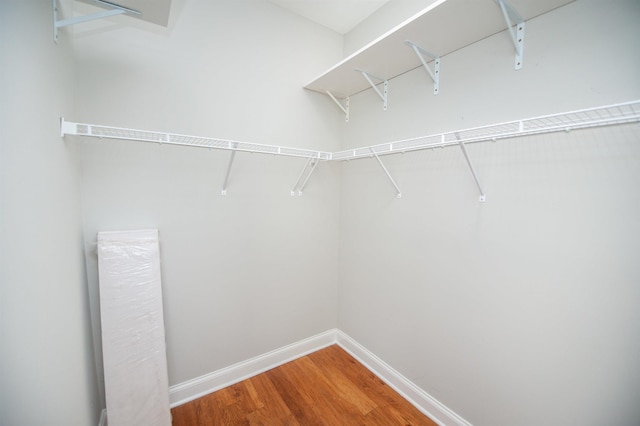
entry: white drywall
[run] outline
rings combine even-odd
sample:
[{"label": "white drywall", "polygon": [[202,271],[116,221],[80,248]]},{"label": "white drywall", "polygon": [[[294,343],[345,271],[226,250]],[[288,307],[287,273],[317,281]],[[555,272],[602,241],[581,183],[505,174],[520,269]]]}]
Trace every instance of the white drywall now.
[{"label": "white drywall", "polygon": [[[73,112],[73,84],[74,72],[72,51],[68,37],[61,35],[61,44],[55,45],[53,41],[51,1],[3,0],[0,4],[0,173],[0,425],[97,425],[102,404],[99,400],[93,358],[87,291],[84,275],[78,175],[73,146],[64,143],[59,136],[59,115]],[[69,2],[63,1],[62,8],[68,11]]]},{"label": "white drywall", "polygon": [[[487,194],[487,202],[479,204],[477,190],[459,149],[453,148],[383,157],[387,167],[402,190],[403,198],[399,199],[375,160],[360,160],[342,164],[341,226],[341,273],[338,327],[473,425],[565,425],[637,424],[640,418],[637,401],[640,395],[640,270],[637,259],[640,248],[640,143],[640,127],[631,125],[469,145],[468,149]],[[449,130],[640,98],[640,56],[638,52],[640,5],[637,1],[579,0],[559,10],[526,23],[524,69],[514,72],[512,47],[506,34],[499,34],[442,58],[440,95],[433,96],[431,79],[419,68],[389,82],[389,111],[383,112],[378,98],[370,90],[351,98],[350,122],[342,127],[348,146],[366,145]]]},{"label": "white drywall", "polygon": [[346,34],[344,38],[343,54],[345,58],[397,26],[423,10],[437,0],[393,0],[388,2],[369,16],[369,17]]},{"label": "white drywall", "polygon": [[[637,424],[639,337],[638,253],[640,205],[635,183],[640,180],[637,125],[469,146],[489,199],[481,205],[463,157],[454,149],[384,157],[404,193],[399,201],[375,161],[360,160],[337,166],[320,165],[309,184],[306,197],[292,198],[289,193],[304,160],[237,154],[226,198],[218,195],[230,153],[112,141],[58,140],[58,116],[74,120],[330,150],[341,140],[352,147],[440,131],[639,98],[638,2],[583,0],[527,24],[524,70],[513,72],[512,46],[504,33],[442,58],[441,93],[434,98],[428,76],[420,68],[390,82],[389,109],[386,113],[370,90],[352,98],[349,124],[328,98],[303,91],[300,86],[341,59],[343,42],[337,35],[261,1],[175,1],[167,30],[123,16],[74,27],[75,55],[65,29],[60,45],[53,45],[50,2],[0,2],[1,78],[0,253],[0,424],[96,424],[102,402],[96,393],[86,298],[93,302],[93,320],[99,317],[94,243],[97,230],[160,227],[170,383],[176,384],[284,346],[337,325],[419,386],[474,424]],[[83,280],[78,185],[82,190],[89,296]],[[74,150],[80,151],[81,179],[75,173]]]},{"label": "white drywall", "polygon": [[[97,300],[95,256],[90,249],[98,230],[159,228],[170,385],[178,384],[335,327],[337,319],[338,218],[339,176],[334,165],[319,164],[302,197],[291,197],[289,192],[306,160],[244,153],[236,154],[225,197],[219,195],[230,157],[230,152],[119,141],[75,140],[81,154],[83,207],[88,269],[92,301]],[[125,23],[96,23],[94,27],[76,30],[77,87],[77,121],[159,130],[289,146],[334,150],[338,145],[341,117],[334,117],[331,101],[302,89],[303,83],[341,58],[342,37],[265,1],[200,1],[176,2],[169,28],[164,31],[132,19]]]}]

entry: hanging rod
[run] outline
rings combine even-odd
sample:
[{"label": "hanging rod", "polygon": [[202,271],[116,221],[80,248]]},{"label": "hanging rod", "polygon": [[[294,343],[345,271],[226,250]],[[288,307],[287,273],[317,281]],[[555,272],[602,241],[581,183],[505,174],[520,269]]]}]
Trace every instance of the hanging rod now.
[{"label": "hanging rod", "polygon": [[425,136],[336,152],[331,155],[331,160],[340,161],[370,157],[372,147],[378,155],[383,155],[450,146],[459,146],[460,142],[469,143],[486,141],[538,134],[627,123],[640,122],[640,100],[628,102],[525,119]]},{"label": "hanging rod", "polygon": [[70,135],[87,136],[101,138],[126,140],[164,144],[237,151],[297,157],[312,158],[324,161],[331,159],[331,152],[309,150],[289,147],[259,144],[229,140],[152,131],[132,129],[98,125],[69,122],[61,118],[61,136]]}]

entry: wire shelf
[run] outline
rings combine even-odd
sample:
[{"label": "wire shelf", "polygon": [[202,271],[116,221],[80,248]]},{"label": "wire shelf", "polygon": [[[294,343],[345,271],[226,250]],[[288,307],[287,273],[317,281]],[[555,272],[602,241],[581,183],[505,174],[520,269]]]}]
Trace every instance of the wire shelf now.
[{"label": "wire shelf", "polygon": [[424,136],[404,140],[334,152],[315,151],[297,148],[253,143],[213,138],[114,127],[61,121],[61,135],[75,135],[146,142],[268,154],[318,159],[324,161],[334,160],[339,161],[382,155],[457,145],[461,143],[469,143],[509,138],[521,136],[635,122],[640,122],[640,100],[629,102],[502,123]]},{"label": "wire shelf", "polygon": [[377,155],[381,155],[456,145],[461,142],[468,143],[496,140],[521,136],[578,129],[636,122],[640,122],[640,100],[587,109],[520,120],[425,136],[393,142],[336,152],[332,153],[332,159],[341,161],[373,156],[374,151]]},{"label": "wire shelf", "polygon": [[195,147],[269,154],[318,159],[323,161],[331,159],[331,153],[304,149],[262,144],[230,140],[159,132],[80,123],[67,122],[63,120],[61,124],[63,137],[65,134],[112,139],[126,140]]}]

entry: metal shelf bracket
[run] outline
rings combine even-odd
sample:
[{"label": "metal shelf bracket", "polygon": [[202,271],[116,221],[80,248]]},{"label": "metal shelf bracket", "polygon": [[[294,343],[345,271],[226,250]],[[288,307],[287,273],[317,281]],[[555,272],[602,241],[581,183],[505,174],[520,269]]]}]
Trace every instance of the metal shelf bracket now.
[{"label": "metal shelf bracket", "polygon": [[461,140],[460,135],[456,133],[455,135],[463,154],[472,174],[478,188],[480,194],[479,199],[480,202],[486,202],[486,197],[479,180],[476,173],[475,169],[471,161],[463,141]]},{"label": "metal shelf bracket", "polygon": [[345,121],[348,122],[349,120],[349,112],[350,98],[348,97],[344,98],[344,104],[333,95],[330,91],[326,90],[326,93],[343,112],[344,112],[345,116]]},{"label": "metal shelf bracket", "polygon": [[[517,12],[504,0],[496,0],[500,7],[507,25],[507,29],[514,45],[515,51],[515,70],[518,70],[522,68],[523,56],[524,40],[525,24],[523,20]],[[515,24],[512,23],[513,20]]]},{"label": "metal shelf bracket", "polygon": [[58,29],[64,27],[94,20],[106,18],[112,16],[124,14],[136,15],[140,15],[141,12],[106,1],[100,0],[95,0],[93,1],[109,9],[107,10],[88,15],[72,18],[62,20],[58,20],[58,0],[52,0],[53,10],[53,20],[54,42],[58,43]]},{"label": "metal shelf bracket", "polygon": [[237,144],[231,144],[230,142],[230,149],[232,149],[224,181],[222,187],[221,193],[222,197],[227,195],[227,190],[230,173],[235,157],[237,151],[235,149]]},{"label": "metal shelf bracket", "polygon": [[374,150],[373,148],[369,148],[369,149],[372,154],[376,159],[383,170],[387,176],[387,177],[391,183],[395,188],[397,193],[396,197],[401,199],[402,195],[402,194],[400,189],[388,171],[384,164],[381,160],[378,155]]},{"label": "metal shelf bracket", "polygon": [[[309,180],[315,169],[320,162],[318,158],[309,157],[303,168],[300,173],[296,182],[290,192],[291,196],[302,196],[305,188]],[[303,181],[303,179],[306,174],[306,176]],[[301,180],[302,184],[300,185]]]},{"label": "metal shelf bracket", "polygon": [[[421,61],[424,67],[434,82],[434,95],[437,95],[439,91],[440,62],[440,57],[429,52],[411,41],[407,40],[406,39],[405,43],[412,48]],[[432,70],[428,65],[425,55],[434,60],[434,69]]]},{"label": "metal shelf bracket", "polygon": [[[377,77],[373,76],[365,71],[357,70],[359,71],[382,100],[383,102],[383,110],[386,111],[388,106],[388,81]],[[383,83],[383,92],[380,91],[372,80],[373,77]]]}]

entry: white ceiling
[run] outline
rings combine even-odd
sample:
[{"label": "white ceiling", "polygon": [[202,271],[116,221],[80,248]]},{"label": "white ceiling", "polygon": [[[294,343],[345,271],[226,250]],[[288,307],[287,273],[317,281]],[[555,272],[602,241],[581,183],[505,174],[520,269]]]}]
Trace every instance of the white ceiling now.
[{"label": "white ceiling", "polygon": [[290,11],[333,30],[344,35],[390,0],[269,0],[269,1]]}]

